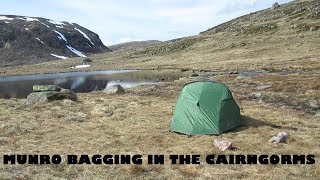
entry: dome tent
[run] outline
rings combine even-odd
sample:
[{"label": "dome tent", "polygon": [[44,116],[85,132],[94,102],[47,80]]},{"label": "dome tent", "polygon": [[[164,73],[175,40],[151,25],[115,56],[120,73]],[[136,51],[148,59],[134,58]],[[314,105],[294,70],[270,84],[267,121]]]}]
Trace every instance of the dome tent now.
[{"label": "dome tent", "polygon": [[182,90],[177,101],[171,123],[171,131],[177,132],[189,135],[204,134],[222,134],[222,133],[242,125],[244,124],[240,114],[240,109],[233,97],[231,92],[225,84],[217,82],[211,81],[195,81],[197,82],[192,82],[185,85]]}]

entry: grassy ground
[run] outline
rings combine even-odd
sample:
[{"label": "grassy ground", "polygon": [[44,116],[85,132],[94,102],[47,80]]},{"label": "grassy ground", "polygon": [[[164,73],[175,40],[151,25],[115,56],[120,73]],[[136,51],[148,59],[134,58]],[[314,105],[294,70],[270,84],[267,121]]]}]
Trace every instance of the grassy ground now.
[{"label": "grassy ground", "polygon": [[[26,165],[8,166],[0,165],[0,178],[41,179],[102,179],[109,178],[182,179],[187,178],[212,179],[319,179],[320,169],[318,158],[320,154],[320,117],[315,115],[320,109],[320,80],[319,42],[320,36],[318,12],[315,8],[305,8],[305,3],[318,1],[302,1],[302,0],[274,11],[265,11],[251,14],[199,35],[171,41],[145,48],[121,52],[94,55],[89,58],[93,60],[91,67],[84,70],[129,69],[159,69],[190,70],[189,73],[217,72],[234,71],[265,71],[269,73],[253,76],[227,75],[218,75],[209,79],[226,83],[234,93],[242,107],[246,125],[221,136],[201,136],[189,137],[169,132],[169,126],[172,115],[172,108],[184,83],[197,79],[188,78],[169,83],[162,83],[158,86],[142,86],[131,89],[124,95],[108,95],[101,92],[78,94],[80,102],[60,101],[41,104],[28,107],[23,107],[24,99],[0,99],[0,153],[55,154],[143,154],[199,154],[204,156],[210,154],[222,154],[219,150],[213,146],[213,139],[228,139],[238,148],[234,151],[227,150],[226,154],[316,154],[316,165],[192,165],[119,165],[68,165],[30,166]],[[0,76],[56,72],[79,71],[69,67],[83,63],[81,58],[61,60],[32,65],[0,68]],[[287,143],[277,145],[268,143],[268,139],[282,131],[288,131],[291,135]],[[258,89],[262,86],[271,86],[265,89]],[[311,27],[317,28],[311,32]]]},{"label": "grassy ground", "polygon": [[[22,106],[24,100],[20,99],[0,100],[1,133],[0,146],[1,154],[19,153],[30,154],[59,154],[63,155],[72,154],[141,154],[145,156],[149,154],[199,154],[203,157],[209,154],[222,154],[219,150],[213,146],[213,139],[221,139],[230,140],[238,149],[234,151],[229,150],[224,154],[315,154],[318,158],[320,154],[320,130],[319,119],[305,109],[294,110],[295,106],[291,104],[281,104],[275,100],[270,102],[251,100],[248,92],[255,92],[254,88],[262,84],[271,84],[272,88],[261,92],[265,94],[278,91],[282,88],[281,92],[290,95],[292,87],[302,94],[299,100],[303,101],[310,95],[302,93],[308,90],[318,88],[319,84],[315,77],[313,81],[300,80],[305,84],[300,86],[291,83],[290,76],[285,77],[274,75],[253,77],[245,80],[239,78],[235,75],[211,77],[211,80],[217,80],[225,82],[233,89],[237,89],[235,93],[241,104],[246,125],[235,130],[219,136],[201,136],[189,137],[169,132],[169,126],[172,115],[172,109],[182,85],[194,79],[183,79],[170,83],[163,83],[158,86],[146,85],[130,89],[125,95],[109,95],[99,92],[84,94],[79,94],[79,102],[72,102],[68,100],[40,104],[28,107]],[[320,169],[318,160],[315,165],[208,165],[204,163],[199,165],[172,165],[168,162],[164,165],[68,165],[64,164],[58,165],[31,166],[27,165],[0,166],[0,176],[4,178],[40,179],[47,178],[104,179],[105,177],[112,178],[144,178],[148,179],[195,178],[207,178],[230,179],[238,178],[255,179],[285,179],[306,178],[317,179]],[[292,135],[287,143],[277,145],[268,143],[269,139],[281,131],[287,131]],[[205,161],[202,157],[201,162]]]}]

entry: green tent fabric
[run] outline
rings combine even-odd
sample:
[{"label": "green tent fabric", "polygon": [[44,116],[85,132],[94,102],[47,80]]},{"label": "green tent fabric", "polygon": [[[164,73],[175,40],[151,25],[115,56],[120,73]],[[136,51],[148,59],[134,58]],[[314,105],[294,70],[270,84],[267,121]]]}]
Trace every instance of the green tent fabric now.
[{"label": "green tent fabric", "polygon": [[180,94],[176,104],[173,117],[171,123],[171,131],[177,132],[189,135],[204,134],[222,134],[222,133],[244,124],[240,114],[240,109],[233,97],[231,92],[225,84],[217,82],[209,81],[199,81],[186,84],[183,88]]}]

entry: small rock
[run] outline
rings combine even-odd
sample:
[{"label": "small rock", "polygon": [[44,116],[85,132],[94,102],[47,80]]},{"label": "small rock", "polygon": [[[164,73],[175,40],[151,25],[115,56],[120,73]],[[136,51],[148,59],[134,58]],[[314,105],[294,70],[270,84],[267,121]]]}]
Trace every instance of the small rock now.
[{"label": "small rock", "polygon": [[106,116],[109,117],[113,116],[114,112],[110,110],[109,109],[106,113]]},{"label": "small rock", "polygon": [[289,137],[289,133],[285,132],[281,132],[276,136],[272,137],[269,141],[269,142],[276,143],[282,143],[286,142],[286,141]]},{"label": "small rock", "polygon": [[310,107],[314,109],[318,109],[320,107],[317,101],[311,101],[309,104]]},{"label": "small rock", "polygon": [[53,91],[60,91],[62,88],[58,86],[52,85],[34,85],[33,88],[33,92],[38,92]]},{"label": "small rock", "polygon": [[198,77],[199,75],[195,73],[190,76],[192,77]]},{"label": "small rock", "polygon": [[79,116],[68,116],[70,117],[66,117],[65,120],[70,121],[80,122],[84,122],[85,121],[85,117]]},{"label": "small rock", "polygon": [[214,146],[219,148],[219,150],[224,151],[229,150],[227,149],[231,150],[233,147],[231,142],[223,140],[222,141],[214,140],[213,145],[214,143]]},{"label": "small rock", "polygon": [[310,31],[316,31],[317,29],[317,27],[310,27]]},{"label": "small rock", "polygon": [[275,3],[272,5],[272,9],[276,9],[280,7],[279,3],[275,2],[277,3]]},{"label": "small rock", "polygon": [[125,94],[125,90],[124,89],[121,85],[117,84],[118,85],[115,85],[105,89],[104,92],[108,94]]},{"label": "small rock", "polygon": [[83,59],[83,63],[88,64],[86,63],[91,63],[92,61],[92,60],[88,58],[84,58],[86,59]]},{"label": "small rock", "polygon": [[265,86],[260,86],[256,87],[256,90],[264,90],[268,89],[272,87],[271,85],[263,85]]},{"label": "small rock", "polygon": [[229,74],[239,74],[239,72],[237,71],[233,71],[229,72]]},{"label": "small rock", "polygon": [[215,74],[209,73],[205,74],[200,74],[197,76],[206,77],[211,77],[215,76]]},{"label": "small rock", "polygon": [[315,117],[320,117],[320,111],[318,111],[317,113],[316,111]]},{"label": "small rock", "polygon": [[258,99],[262,97],[262,93],[260,92],[254,92],[250,94],[249,97],[251,99]]},{"label": "small rock", "polygon": [[183,68],[182,67],[181,72],[185,72],[191,70],[187,68]]},{"label": "small rock", "polygon": [[236,80],[250,80],[251,78],[252,77],[242,75],[238,75],[236,78]]}]

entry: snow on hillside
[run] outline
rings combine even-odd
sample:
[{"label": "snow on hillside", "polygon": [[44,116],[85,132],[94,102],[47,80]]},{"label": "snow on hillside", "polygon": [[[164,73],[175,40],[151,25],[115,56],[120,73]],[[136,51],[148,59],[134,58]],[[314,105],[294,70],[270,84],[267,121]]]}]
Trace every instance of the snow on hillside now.
[{"label": "snow on hillside", "polygon": [[64,35],[61,33],[55,30],[53,31],[56,32],[59,36],[58,35],[59,39],[65,40],[63,41],[68,42]]},{"label": "snow on hillside", "polygon": [[5,16],[0,16],[0,20],[13,20],[15,18],[9,18]]},{"label": "snow on hillside", "polygon": [[57,54],[51,54],[52,56],[62,59],[68,59],[68,57],[56,55]]},{"label": "snow on hillside", "polygon": [[67,45],[66,47],[71,51],[77,55],[81,57],[86,57],[86,55],[85,55],[79,51],[72,47]]},{"label": "snow on hillside", "polygon": [[36,38],[37,40],[43,44],[45,43],[38,38]]},{"label": "snow on hillside", "polygon": [[89,40],[92,45],[94,45],[94,44],[91,40],[87,35],[88,34],[86,34],[82,31],[79,29],[78,29],[75,27],[74,29],[81,33],[85,38]]},{"label": "snow on hillside", "polygon": [[[5,27],[0,33],[0,45],[3,40],[9,39],[6,37],[12,34],[12,37],[9,43],[13,45],[9,48],[0,48],[0,49],[7,53],[0,54],[0,59],[8,59],[8,61],[2,62],[0,60],[0,65],[8,65],[31,64],[36,62],[40,62],[52,60],[56,58],[63,59],[67,59],[73,57],[86,57],[87,54],[106,52],[112,51],[103,44],[97,35],[93,32],[75,23],[64,22],[56,21],[40,17],[17,16],[13,15],[0,15],[0,24]],[[23,29],[24,33],[17,33],[22,31]],[[16,52],[18,48],[19,53]]]}]

